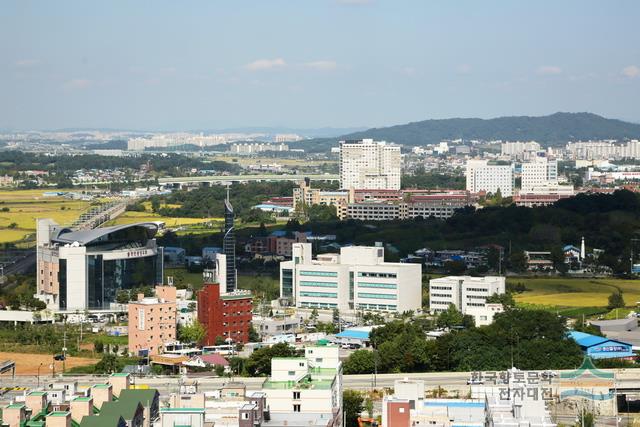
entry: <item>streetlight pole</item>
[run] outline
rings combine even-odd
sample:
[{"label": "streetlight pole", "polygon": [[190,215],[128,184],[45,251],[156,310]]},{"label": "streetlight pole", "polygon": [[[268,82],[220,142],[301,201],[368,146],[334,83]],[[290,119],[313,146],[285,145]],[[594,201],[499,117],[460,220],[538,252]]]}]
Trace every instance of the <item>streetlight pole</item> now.
[{"label": "streetlight pole", "polygon": [[40,369],[43,365],[43,363],[40,363],[37,370],[37,386],[39,389],[40,373]]}]

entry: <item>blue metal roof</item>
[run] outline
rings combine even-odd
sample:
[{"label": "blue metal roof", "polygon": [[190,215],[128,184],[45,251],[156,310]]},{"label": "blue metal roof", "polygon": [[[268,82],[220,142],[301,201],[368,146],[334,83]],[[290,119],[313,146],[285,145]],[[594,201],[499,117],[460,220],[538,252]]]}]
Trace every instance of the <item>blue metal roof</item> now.
[{"label": "blue metal roof", "polygon": [[570,338],[574,339],[580,346],[585,348],[590,347],[601,344],[607,342],[613,342],[622,344],[628,346],[632,345],[621,341],[611,339],[604,337],[598,336],[576,331],[570,331],[568,334]]},{"label": "blue metal roof", "polygon": [[350,338],[366,340],[369,339],[369,331],[351,330],[347,329],[338,334],[336,334],[336,338]]}]

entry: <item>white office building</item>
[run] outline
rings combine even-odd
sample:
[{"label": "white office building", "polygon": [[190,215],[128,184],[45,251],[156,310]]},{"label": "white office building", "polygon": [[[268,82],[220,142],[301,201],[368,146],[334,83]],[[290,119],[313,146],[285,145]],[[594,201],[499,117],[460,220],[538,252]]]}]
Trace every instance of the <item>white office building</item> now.
[{"label": "white office building", "polygon": [[510,197],[513,195],[514,181],[513,167],[511,164],[505,165],[497,165],[489,164],[488,160],[473,159],[467,161],[466,170],[466,189],[472,193],[477,193],[483,191],[488,193],[495,194],[499,189],[502,197]]},{"label": "white office building", "polygon": [[557,160],[551,160],[544,157],[537,157],[531,161],[522,164],[521,180],[522,178],[521,188],[523,192],[530,192],[537,187],[554,186],[558,184],[558,165]]},{"label": "white office building", "polygon": [[486,306],[486,299],[493,294],[501,294],[505,293],[505,278],[498,276],[475,277],[469,276],[449,276],[430,280],[429,285],[429,292],[430,312],[435,314],[446,310],[452,304],[464,314],[474,314],[470,312]]},{"label": "white office building", "polygon": [[340,184],[342,189],[386,189],[399,190],[401,185],[401,155],[399,146],[389,144],[384,141],[375,141],[371,139],[340,141]]},{"label": "white office building", "polygon": [[384,261],[384,248],[356,246],[341,248],[340,254],[321,254],[312,260],[311,243],[293,243],[292,248],[292,261],[280,262],[280,296],[291,300],[298,308],[337,309],[343,311],[354,310],[402,312],[412,310],[416,311],[421,309],[422,291],[422,268],[420,264],[392,263]]}]

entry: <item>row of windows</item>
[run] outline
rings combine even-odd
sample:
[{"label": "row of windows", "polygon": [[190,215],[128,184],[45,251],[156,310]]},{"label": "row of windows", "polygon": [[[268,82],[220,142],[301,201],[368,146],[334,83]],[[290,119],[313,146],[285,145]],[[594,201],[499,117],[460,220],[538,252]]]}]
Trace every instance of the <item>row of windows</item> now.
[{"label": "row of windows", "polygon": [[488,292],[488,289],[486,288],[466,288],[466,291],[469,292]]},{"label": "row of windows", "polygon": [[337,308],[337,304],[333,303],[327,303],[307,302],[301,302],[299,307],[306,308],[313,308],[330,309]]},{"label": "row of windows", "polygon": [[383,299],[396,300],[397,296],[394,294],[388,294],[368,293],[360,292],[357,294],[359,298],[378,299]]},{"label": "row of windows", "polygon": [[384,283],[375,283],[363,282],[359,282],[357,283],[358,287],[369,288],[378,288],[393,289],[397,289],[397,285],[396,284]]},{"label": "row of windows", "polygon": [[397,274],[395,273],[391,273],[371,272],[359,272],[357,277],[367,277],[388,278],[397,278]]},{"label": "row of windows", "polygon": [[395,311],[398,307],[395,305],[373,304],[358,304],[356,309],[363,310],[380,310]]},{"label": "row of windows", "polygon": [[337,283],[333,282],[326,282],[306,281],[300,281],[300,286],[324,287],[333,288],[337,288]]},{"label": "row of windows", "polygon": [[446,290],[450,291],[452,288],[449,286],[437,286],[433,285],[435,286],[431,286],[431,289],[436,290]]},{"label": "row of windows", "polygon": [[328,277],[337,277],[338,273],[337,272],[329,271],[300,271],[299,275],[304,276],[309,276]]},{"label": "row of windows", "polygon": [[433,300],[429,302],[431,303],[429,304],[434,305],[443,305],[448,306],[452,303],[448,301],[433,301]]},{"label": "row of windows", "polygon": [[329,298],[337,298],[337,293],[323,292],[313,292],[304,291],[300,292],[300,297],[310,297]]},{"label": "row of windows", "polygon": [[433,293],[429,295],[432,297],[448,298],[452,298],[452,295],[450,294],[439,294]]},{"label": "row of windows", "polygon": [[483,295],[467,295],[467,298],[470,299],[480,299],[485,300],[487,297]]},{"label": "row of windows", "polygon": [[467,303],[466,305],[468,306],[483,307],[486,305],[482,303]]}]

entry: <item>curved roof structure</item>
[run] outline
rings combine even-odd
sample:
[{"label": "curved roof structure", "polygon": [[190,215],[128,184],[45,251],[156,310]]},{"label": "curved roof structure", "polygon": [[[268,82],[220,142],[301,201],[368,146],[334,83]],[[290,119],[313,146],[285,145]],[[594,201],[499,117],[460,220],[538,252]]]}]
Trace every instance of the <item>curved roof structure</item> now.
[{"label": "curved roof structure", "polygon": [[51,241],[61,244],[72,244],[76,242],[82,246],[86,246],[95,243],[107,242],[113,240],[121,240],[129,235],[135,240],[141,237],[148,239],[152,239],[156,234],[159,227],[157,223],[149,222],[127,224],[86,230],[72,231],[68,229],[62,229]]}]

